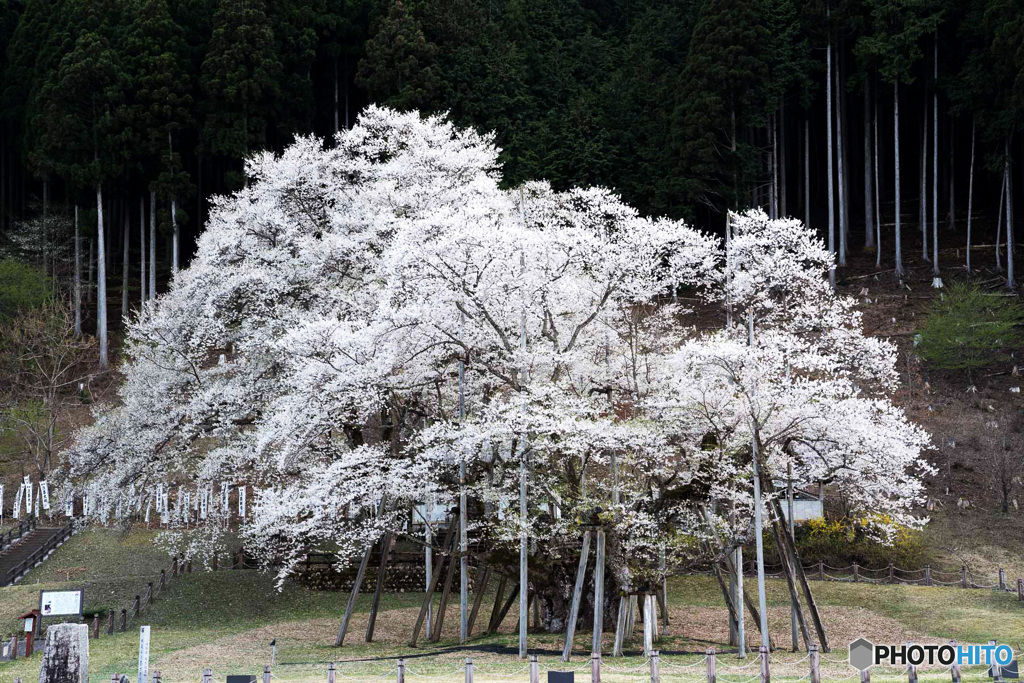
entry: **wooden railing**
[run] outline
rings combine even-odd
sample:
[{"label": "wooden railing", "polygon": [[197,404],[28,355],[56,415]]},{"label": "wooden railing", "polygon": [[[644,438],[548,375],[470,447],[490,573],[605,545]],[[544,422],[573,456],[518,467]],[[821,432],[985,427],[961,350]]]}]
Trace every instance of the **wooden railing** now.
[{"label": "wooden railing", "polygon": [[56,532],[41,546],[17,564],[6,570],[0,576],[0,587],[11,585],[23,576],[30,570],[45,559],[50,553],[70,538],[74,531],[74,523],[72,522]]},{"label": "wooden railing", "polygon": [[0,535],[0,552],[5,550],[22,537],[37,527],[38,523],[38,519],[34,516],[30,515],[15,527]]}]

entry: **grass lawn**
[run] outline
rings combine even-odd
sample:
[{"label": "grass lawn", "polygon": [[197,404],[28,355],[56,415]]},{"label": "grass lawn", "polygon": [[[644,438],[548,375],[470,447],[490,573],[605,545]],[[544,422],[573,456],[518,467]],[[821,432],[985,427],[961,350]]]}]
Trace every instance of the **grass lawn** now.
[{"label": "grass lawn", "polygon": [[[227,674],[257,674],[270,660],[270,639],[277,638],[278,647],[273,679],[283,682],[326,681],[327,662],[338,661],[339,681],[394,681],[397,657],[407,659],[407,681],[464,681],[462,668],[466,655],[474,658],[477,681],[528,681],[526,665],[516,657],[517,610],[513,608],[496,636],[474,638],[467,648],[459,648],[457,599],[446,615],[442,642],[411,649],[406,644],[422,598],[414,594],[385,594],[373,644],[363,643],[371,595],[361,596],[343,650],[332,647],[347,593],[306,591],[291,584],[278,593],[271,578],[254,571],[194,572],[173,582],[159,601],[125,632],[91,641],[90,660],[93,683],[107,681],[112,673],[135,674],[139,624],[152,625],[152,669],[159,669],[168,683],[199,681],[203,668],[212,668],[217,681]],[[990,637],[1024,650],[1024,608],[1011,593],[943,588],[812,582],[834,651],[823,656],[823,681],[859,680],[845,662],[847,644],[861,634],[877,642],[987,642]],[[85,587],[87,606],[124,607],[171,561],[152,545],[152,532],[137,531],[127,536],[108,531],[89,531],[77,536],[17,586],[0,589],[0,628],[9,633],[17,629],[16,615],[38,603],[39,588]],[[712,578],[683,576],[670,582],[670,625],[660,642],[663,681],[704,681],[704,652],[708,646],[727,651],[725,609]],[[770,627],[780,650],[772,655],[772,679],[796,681],[808,674],[806,655],[789,652],[789,611],[783,581],[769,581]],[[578,680],[589,680],[590,632],[577,635],[575,655],[569,666],[558,663],[562,637],[556,634],[531,633],[530,650],[540,656],[542,670],[576,668]],[[643,681],[648,669],[635,641],[628,645],[629,657],[604,660],[603,681]],[[733,652],[718,655],[718,678],[724,683],[747,683],[758,672],[755,659],[739,660]],[[0,683],[20,677],[27,683],[38,679],[40,655],[0,666]],[[949,672],[921,670],[921,681],[949,681]],[[907,680],[897,671],[873,671],[874,681]],[[965,670],[965,680],[986,681],[983,669]],[[485,601],[477,624],[486,622],[493,600]],[[748,641],[755,646],[759,635],[748,619]],[[604,652],[611,652],[612,633],[604,636]]]}]

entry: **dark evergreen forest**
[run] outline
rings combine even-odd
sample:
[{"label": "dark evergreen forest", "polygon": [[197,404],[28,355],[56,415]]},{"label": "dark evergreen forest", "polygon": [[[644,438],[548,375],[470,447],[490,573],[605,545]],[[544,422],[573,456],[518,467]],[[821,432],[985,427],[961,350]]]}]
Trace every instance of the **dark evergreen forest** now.
[{"label": "dark evergreen forest", "polygon": [[330,136],[349,125],[368,102],[449,114],[455,122],[497,132],[509,184],[542,177],[556,186],[609,185],[644,213],[689,218],[695,225],[724,233],[726,210],[760,206],[770,213],[806,219],[833,246],[842,265],[849,254],[876,253],[879,265],[900,274],[910,253],[939,267],[939,249],[987,244],[973,256],[988,267],[999,265],[1012,286],[1014,203],[1024,192],[1024,175],[1015,166],[1024,156],[1024,135],[1014,135],[1024,118],[1024,7],[1014,0],[140,0],[0,0],[0,69],[0,233],[4,245],[53,273],[71,268],[76,242],[90,274],[95,261],[100,284],[115,277],[125,285],[123,311],[155,292],[173,269],[188,261],[213,196],[244,185],[243,158],[260,150],[279,151],[297,135]]}]

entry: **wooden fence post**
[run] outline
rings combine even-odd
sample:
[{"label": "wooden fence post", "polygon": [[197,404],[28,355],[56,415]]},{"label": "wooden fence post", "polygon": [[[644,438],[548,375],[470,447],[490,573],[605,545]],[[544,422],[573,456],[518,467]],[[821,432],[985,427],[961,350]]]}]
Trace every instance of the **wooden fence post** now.
[{"label": "wooden fence post", "polygon": [[537,655],[530,655],[529,662],[529,677],[530,683],[539,683],[539,664]]},{"label": "wooden fence post", "polygon": [[961,570],[961,587],[965,589],[968,588],[968,584],[967,565],[963,563]]},{"label": "wooden fence post", "polygon": [[[952,683],[961,683],[961,668],[955,656],[954,660],[951,666],[951,671]],[[956,648],[956,641],[951,639],[950,645]]]},{"label": "wooden fence post", "polygon": [[[206,667],[203,671],[203,683],[212,683],[212,669]],[[139,683],[145,683],[140,681]]]},{"label": "wooden fence post", "polygon": [[658,650],[652,650],[650,658],[650,679],[651,683],[660,683],[660,658]]},{"label": "wooden fence post", "polygon": [[119,630],[122,632],[126,631],[127,627],[127,610],[122,608],[120,615],[120,619]]},{"label": "wooden fence post", "polygon": [[158,587],[159,592],[162,594],[165,589],[166,585],[166,570],[161,569]]},{"label": "wooden fence post", "polygon": [[713,646],[706,649],[707,679],[707,683],[716,683],[717,674],[716,657],[716,650]]},{"label": "wooden fence post", "polygon": [[594,652],[591,656],[591,683],[601,683],[601,657],[600,653]]},{"label": "wooden fence post", "polygon": [[216,552],[215,551],[212,557],[212,570],[217,572],[218,568],[218,557]]},{"label": "wooden fence post", "polygon": [[100,629],[99,624],[99,613],[94,614],[92,632],[93,630],[93,638],[98,638]]},{"label": "wooden fence post", "polygon": [[769,654],[768,648],[763,645],[759,647],[760,663],[760,679],[761,683],[770,683]]},{"label": "wooden fence post", "polygon": [[1006,590],[1006,581],[1005,570],[1001,565],[998,570],[998,584],[999,590],[1004,591]]},{"label": "wooden fence post", "polygon": [[334,662],[330,662],[328,668],[327,683],[336,683],[336,666]]},{"label": "wooden fence post", "polygon": [[111,673],[111,683],[118,683],[120,678],[118,674],[117,673],[113,673],[112,675]]},{"label": "wooden fence post", "polygon": [[152,605],[154,601],[154,586],[153,582],[148,582],[147,587],[147,591],[146,595],[147,599],[146,601],[148,605]]},{"label": "wooden fence post", "polygon": [[192,564],[191,559],[188,559],[186,565],[186,572],[188,573],[192,573]]},{"label": "wooden fence post", "polygon": [[924,567],[924,577],[925,585],[930,586],[932,585],[931,570],[930,564],[926,564]]},{"label": "wooden fence post", "polygon": [[1024,602],[1024,579],[1018,577],[1017,581],[1017,585],[1018,601],[1020,602]]},{"label": "wooden fence post", "polygon": [[109,612],[108,635],[113,635],[115,626],[115,614],[114,610],[110,610]]},{"label": "wooden fence post", "polygon": [[854,563],[853,564],[853,579],[855,583],[860,581],[859,580],[859,566],[856,562]]},{"label": "wooden fence post", "polygon": [[810,683],[821,683],[820,679],[819,656],[818,645],[811,644],[809,648],[810,676]]},{"label": "wooden fence post", "polygon": [[895,584],[894,568],[894,564],[890,561],[888,565],[888,574],[889,584]]},{"label": "wooden fence post", "polygon": [[132,618],[134,619],[138,618],[141,608],[141,596],[136,594],[134,601],[132,611]]},{"label": "wooden fence post", "polygon": [[269,665],[265,665],[263,675],[263,683],[271,683],[271,668]]},{"label": "wooden fence post", "polygon": [[914,664],[909,664],[907,669],[908,679],[908,683],[918,683],[918,677],[917,668]]},{"label": "wooden fence post", "polygon": [[178,574],[178,559],[175,555],[172,559],[172,577],[176,577]]},{"label": "wooden fence post", "polygon": [[465,662],[465,683],[473,683],[473,662],[471,657],[466,657]]},{"label": "wooden fence post", "polygon": [[397,683],[405,683],[405,664],[404,659],[399,658],[397,664]]},{"label": "wooden fence post", "polygon": [[161,683],[162,675],[160,670],[154,670],[152,677],[152,683]]},{"label": "wooden fence post", "polygon": [[824,568],[823,561],[819,561],[818,566],[818,576],[819,580],[824,581]]},{"label": "wooden fence post", "polygon": [[17,659],[18,653],[18,635],[16,632],[12,637],[12,641],[11,661]]},{"label": "wooden fence post", "polygon": [[865,669],[860,672],[860,677],[861,683],[870,683],[870,667]]}]

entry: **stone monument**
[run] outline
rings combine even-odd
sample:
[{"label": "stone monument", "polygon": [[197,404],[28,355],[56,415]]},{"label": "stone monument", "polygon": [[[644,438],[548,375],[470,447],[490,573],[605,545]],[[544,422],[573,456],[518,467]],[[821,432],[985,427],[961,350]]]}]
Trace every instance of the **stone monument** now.
[{"label": "stone monument", "polygon": [[42,665],[40,670],[39,683],[88,683],[89,678],[88,673],[89,637],[88,626],[84,624],[63,623],[49,626],[47,630]]}]

